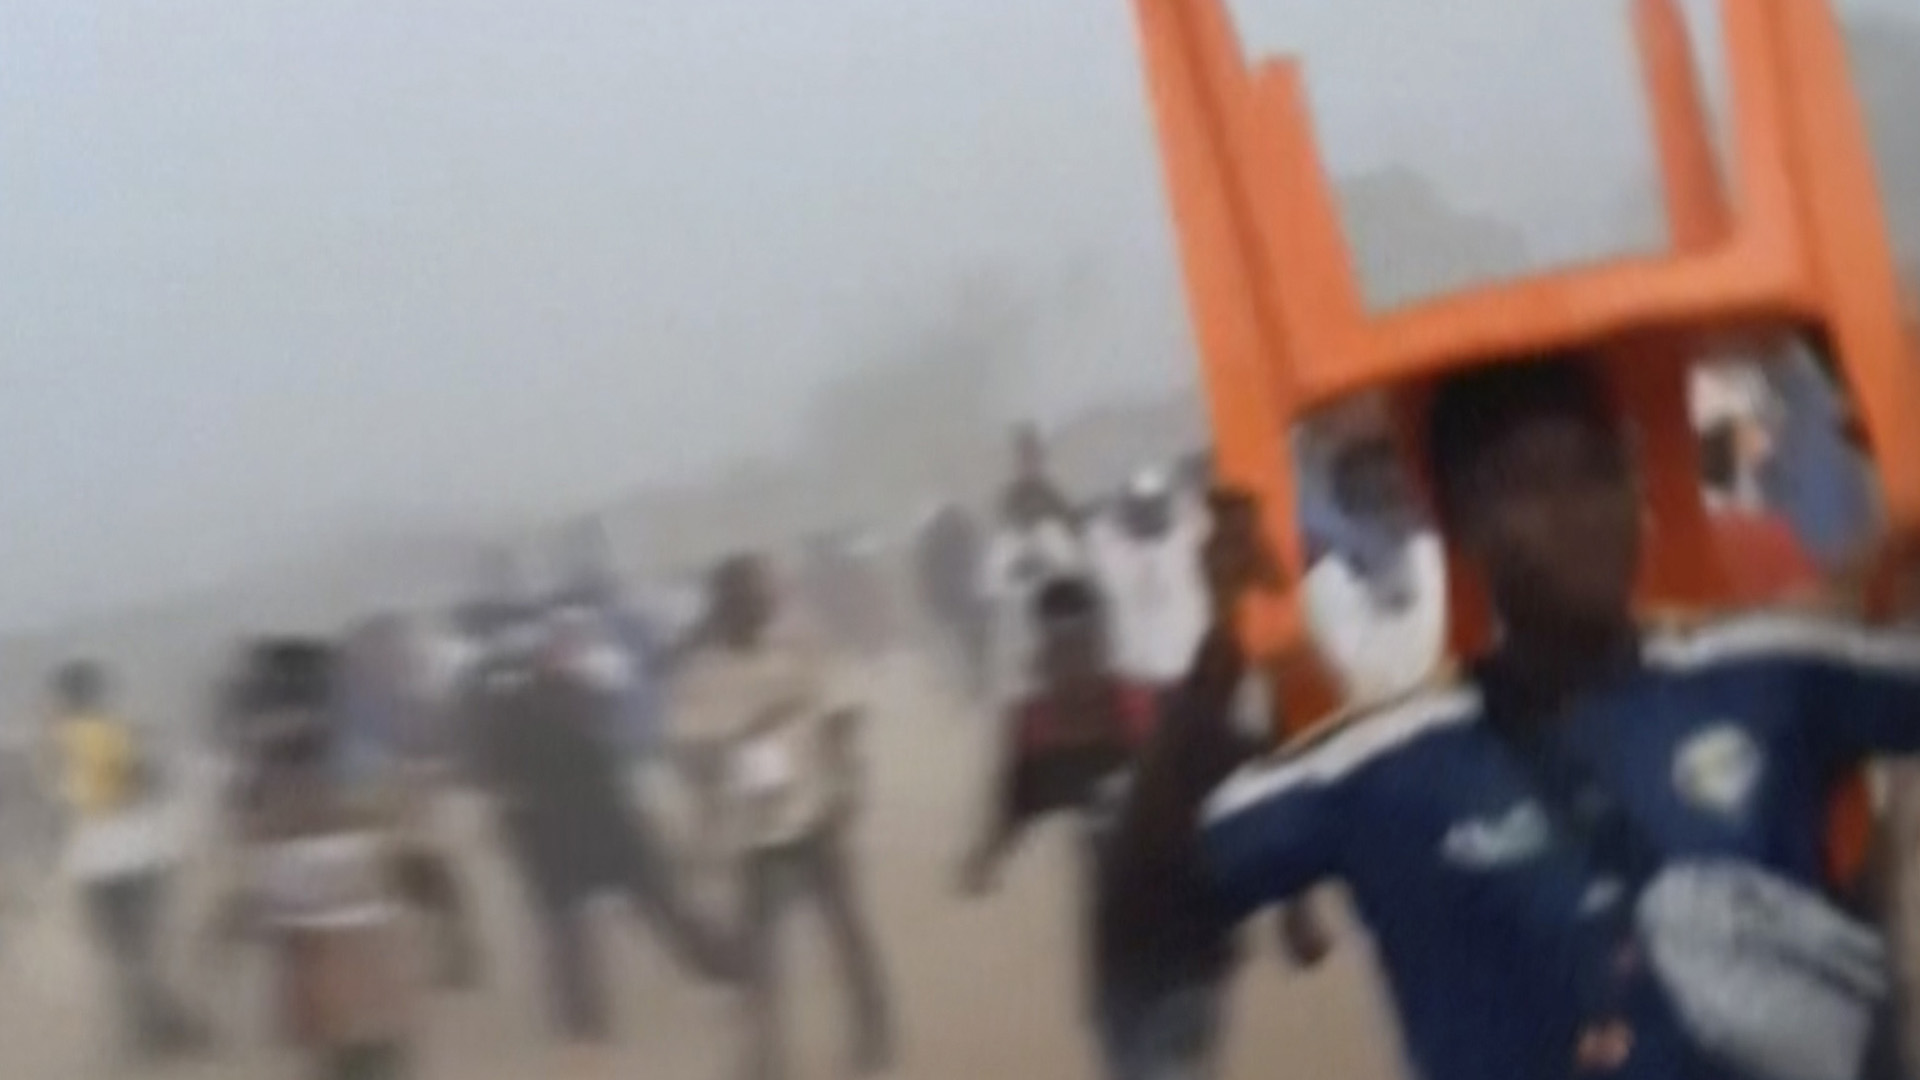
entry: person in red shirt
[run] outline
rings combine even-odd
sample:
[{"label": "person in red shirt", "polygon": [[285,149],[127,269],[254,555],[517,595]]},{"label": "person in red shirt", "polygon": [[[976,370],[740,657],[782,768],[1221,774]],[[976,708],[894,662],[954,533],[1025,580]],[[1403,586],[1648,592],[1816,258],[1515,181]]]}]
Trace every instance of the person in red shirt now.
[{"label": "person in red shirt", "polygon": [[1161,1002],[1143,995],[1140,965],[1121,963],[1098,899],[1109,837],[1136,758],[1159,717],[1162,696],[1154,687],[1129,681],[1115,671],[1110,655],[1105,609],[1099,590],[1080,577],[1054,577],[1039,589],[1030,608],[1038,651],[1035,689],[1012,709],[986,829],[961,866],[962,894],[978,897],[994,889],[999,868],[1031,824],[1055,813],[1072,814],[1079,822],[1087,884],[1086,1005],[1107,1076],[1113,1080],[1146,1080],[1173,1075],[1208,1075],[1215,1060],[1225,991],[1236,957],[1231,941],[1190,939],[1184,928],[1169,929],[1165,948],[1146,961],[1155,980],[1170,981],[1180,989]]}]

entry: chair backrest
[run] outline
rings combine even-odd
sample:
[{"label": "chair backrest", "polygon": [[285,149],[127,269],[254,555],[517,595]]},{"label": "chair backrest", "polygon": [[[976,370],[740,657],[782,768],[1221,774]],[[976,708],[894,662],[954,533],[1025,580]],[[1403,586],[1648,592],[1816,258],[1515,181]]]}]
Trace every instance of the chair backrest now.
[{"label": "chair backrest", "polygon": [[[1920,399],[1920,369],[1906,335],[1896,273],[1858,104],[1849,83],[1843,37],[1826,0],[1719,0],[1731,101],[1730,194],[1715,161],[1685,25],[1673,0],[1631,0],[1642,73],[1653,122],[1672,243],[1663,254],[1623,257],[1482,286],[1378,314],[1366,311],[1316,144],[1299,64],[1290,58],[1248,63],[1222,0],[1134,0],[1222,477],[1259,496],[1269,537],[1295,574],[1303,568],[1287,431],[1313,409],[1363,391],[1390,394],[1416,471],[1422,401],[1436,375],[1578,345],[1605,357],[1603,376],[1641,440],[1653,538],[1640,596],[1649,605],[1711,606],[1732,599],[1700,493],[1696,445],[1686,406],[1687,365],[1711,347],[1760,335],[1807,333],[1830,349],[1853,392],[1879,473],[1892,541],[1920,536],[1920,424],[1902,421]],[[1297,599],[1283,594],[1250,602],[1243,624],[1250,646],[1269,658],[1298,653],[1304,634]],[[1456,567],[1452,582],[1453,645],[1470,649],[1490,632],[1485,597]]]}]

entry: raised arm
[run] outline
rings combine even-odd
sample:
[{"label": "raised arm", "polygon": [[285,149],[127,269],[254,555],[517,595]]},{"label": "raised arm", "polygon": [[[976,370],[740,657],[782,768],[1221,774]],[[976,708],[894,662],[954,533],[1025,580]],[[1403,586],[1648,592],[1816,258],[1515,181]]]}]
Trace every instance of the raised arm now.
[{"label": "raised arm", "polygon": [[1204,554],[1213,610],[1210,628],[1141,761],[1115,837],[1110,874],[1104,884],[1116,939],[1144,952],[1151,949],[1159,929],[1171,920],[1214,920],[1220,915],[1200,902],[1207,894],[1200,841],[1203,807],[1212,792],[1259,749],[1234,731],[1231,712],[1248,665],[1232,628],[1240,599],[1253,589],[1275,585],[1278,575],[1273,560],[1260,541],[1252,501],[1237,495],[1215,495],[1212,507],[1213,529]]}]

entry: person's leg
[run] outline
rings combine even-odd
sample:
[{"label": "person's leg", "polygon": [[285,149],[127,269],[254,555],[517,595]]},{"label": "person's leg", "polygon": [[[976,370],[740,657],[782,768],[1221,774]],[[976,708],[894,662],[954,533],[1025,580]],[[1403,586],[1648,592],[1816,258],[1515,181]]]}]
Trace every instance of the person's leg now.
[{"label": "person's leg", "polygon": [[155,942],[162,898],[162,878],[157,874],[143,874],[96,883],[88,888],[88,907],[93,930],[109,962],[127,1041],[134,1052],[143,1055],[163,1052],[185,1040],[185,1020],[168,995],[159,975]]},{"label": "person's leg", "polygon": [[[1911,936],[1899,923],[1900,900],[1896,886],[1897,874],[1896,852],[1885,818],[1876,824],[1867,861],[1850,895],[1842,897],[1843,905],[1858,919],[1880,928],[1897,951]],[[1907,1068],[1907,1049],[1902,1038],[1902,1021],[1911,990],[1900,977],[1891,980],[1891,991],[1876,1008],[1865,1060],[1860,1071],[1860,1080],[1899,1080],[1912,1074]]]},{"label": "person's leg", "polygon": [[709,978],[730,979],[737,977],[740,964],[737,944],[695,915],[678,888],[677,880],[645,817],[636,811],[609,826],[615,839],[613,876],[631,902],[636,913],[646,920],[679,963]]},{"label": "person's leg", "polygon": [[360,1048],[356,1046],[328,1047],[314,1053],[312,1061],[312,1076],[317,1080],[358,1080],[361,1074]]},{"label": "person's leg", "polygon": [[751,853],[742,866],[743,932],[743,955],[748,1032],[743,1080],[776,1080],[785,1075],[779,984],[779,925],[787,891],[785,855],[777,850]]},{"label": "person's leg", "polygon": [[817,834],[800,849],[811,893],[820,906],[852,1004],[855,1027],[854,1067],[861,1074],[875,1074],[891,1066],[895,1048],[891,1007],[875,940],[859,887],[850,847],[841,829],[834,827]]},{"label": "person's leg", "polygon": [[1145,1000],[1114,994],[1106,995],[1099,1005],[1095,1022],[1107,1080],[1207,1080],[1217,1072],[1223,989],[1214,985],[1195,985]]},{"label": "person's leg", "polygon": [[605,983],[591,947],[585,898],[569,898],[548,903],[542,912],[542,926],[555,1021],[563,1037],[575,1042],[601,1042],[610,1035]]},{"label": "person's leg", "polygon": [[324,1052],[321,1056],[319,1075],[327,1080],[403,1080],[409,1073],[407,1055],[404,1048],[396,1043],[369,1043],[337,1048]]},{"label": "person's leg", "polygon": [[720,858],[724,807],[721,762],[719,755],[704,749],[684,751],[677,758],[675,764],[688,796],[691,821],[687,861],[702,869],[709,869],[719,864]]},{"label": "person's leg", "polygon": [[169,1052],[191,1051],[204,1048],[211,1038],[208,1022],[187,1007],[167,978],[162,960],[161,937],[166,925],[167,904],[172,894],[172,873],[159,869],[138,879],[139,884],[132,897],[131,928],[134,935],[132,945],[141,996],[153,1042],[159,1049]]},{"label": "person's leg", "polygon": [[445,851],[415,840],[398,858],[399,885],[408,902],[427,916],[433,940],[436,980],[445,987],[463,989],[477,985],[481,976],[481,951],[472,925],[466,891],[457,874],[451,856]]},{"label": "person's leg", "polygon": [[985,698],[990,690],[992,673],[991,620],[987,611],[983,609],[963,612],[959,617],[959,628],[971,695],[977,700]]},{"label": "person's leg", "polygon": [[135,936],[129,914],[128,882],[120,880],[89,882],[85,887],[84,898],[89,931],[107,965],[125,1044],[137,1052],[145,1042],[144,1013],[133,954]]},{"label": "person's leg", "polygon": [[122,894],[123,957],[136,1006],[141,1042],[150,1049],[158,1049],[169,1041],[175,1017],[158,972],[156,940],[164,894],[161,878],[156,873],[125,881]]},{"label": "person's leg", "polygon": [[556,1029],[563,1039],[583,1043],[598,1042],[608,1034],[606,995],[588,940],[587,891],[562,863],[534,849],[523,847],[517,859],[539,927],[543,947],[550,1012]]}]

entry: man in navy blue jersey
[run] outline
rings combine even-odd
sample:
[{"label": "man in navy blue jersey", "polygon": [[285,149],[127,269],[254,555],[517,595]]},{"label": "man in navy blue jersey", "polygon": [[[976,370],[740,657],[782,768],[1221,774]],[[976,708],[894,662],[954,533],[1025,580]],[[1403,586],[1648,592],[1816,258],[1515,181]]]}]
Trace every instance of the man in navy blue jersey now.
[{"label": "man in navy blue jersey", "polygon": [[1375,940],[1415,1073],[1430,1080],[1536,1080],[1560,1075],[1723,1080],[1765,1075],[1704,1043],[1697,1020],[1684,1020],[1670,972],[1650,960],[1638,902],[1648,882],[1678,864],[1736,865],[1816,897],[1821,886],[1824,809],[1831,785],[1872,754],[1920,751],[1920,638],[1803,616],[1745,615],[1684,630],[1647,628],[1631,616],[1643,521],[1627,443],[1585,356],[1565,355],[1491,366],[1448,378],[1431,404],[1427,452],[1446,538],[1478,569],[1499,618],[1501,644],[1458,677],[1326,729],[1271,760],[1241,761],[1227,719],[1243,666],[1228,617],[1245,590],[1275,583],[1246,500],[1220,496],[1208,559],[1215,625],[1136,774],[1107,885],[1114,948],[1161,949],[1169,922],[1230,927],[1262,907],[1292,898],[1323,879],[1344,879]]}]

